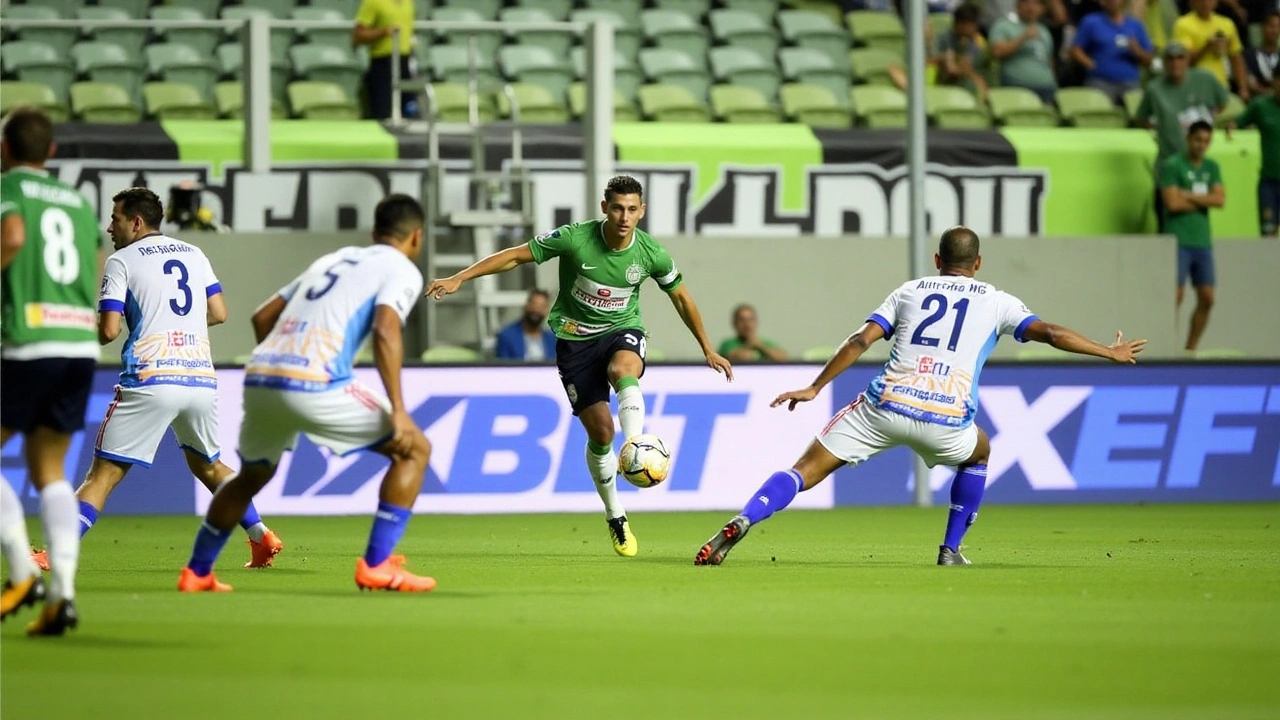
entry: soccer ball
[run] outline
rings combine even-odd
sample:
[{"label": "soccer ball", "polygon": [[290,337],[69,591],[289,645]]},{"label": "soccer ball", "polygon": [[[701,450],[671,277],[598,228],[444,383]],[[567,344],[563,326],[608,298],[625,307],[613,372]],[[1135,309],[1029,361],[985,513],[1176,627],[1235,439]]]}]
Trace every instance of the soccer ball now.
[{"label": "soccer ball", "polygon": [[642,434],[632,438],[623,445],[619,458],[619,471],[629,483],[641,488],[653,487],[665,481],[669,472],[671,460],[671,453],[661,438],[652,434]]}]

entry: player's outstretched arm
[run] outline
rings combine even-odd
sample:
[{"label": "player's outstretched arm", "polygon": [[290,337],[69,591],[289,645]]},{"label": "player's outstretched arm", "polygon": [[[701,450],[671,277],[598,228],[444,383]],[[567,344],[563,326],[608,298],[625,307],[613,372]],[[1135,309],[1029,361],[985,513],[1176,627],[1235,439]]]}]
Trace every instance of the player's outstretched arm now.
[{"label": "player's outstretched arm", "polygon": [[527,244],[524,244],[505,249],[480,260],[471,266],[448,278],[432,280],[423,295],[438,300],[457,291],[464,282],[483,276],[505,272],[534,260],[532,252]]},{"label": "player's outstretched arm", "polygon": [[815,399],[824,387],[849,368],[876,342],[885,337],[884,330],[878,323],[868,322],[858,331],[848,338],[827,362],[811,385],[803,389],[782,393],[771,403],[771,407],[776,407],[789,402],[788,410],[792,412],[799,403]]},{"label": "player's outstretched arm", "polygon": [[380,305],[376,308],[372,331],[372,346],[375,363],[392,407],[393,436],[389,442],[390,449],[397,453],[406,454],[412,449],[411,433],[420,431],[406,410],[401,389],[401,372],[403,360],[403,347],[400,316],[396,309],[388,305]]},{"label": "player's outstretched arm", "polygon": [[16,257],[25,244],[26,236],[25,229],[25,222],[20,212],[12,212],[3,218],[0,228],[0,269],[7,269]]},{"label": "player's outstretched arm", "polygon": [[667,294],[677,313],[696,339],[710,367],[725,375],[727,381],[733,381],[733,371],[731,363],[715,350],[708,339],[700,313],[686,285],[681,284]]},{"label": "player's outstretched arm", "polygon": [[1023,334],[1024,339],[1044,343],[1061,350],[1077,354],[1096,356],[1118,363],[1136,363],[1136,358],[1145,348],[1147,341],[1143,339],[1124,342],[1122,333],[1118,331],[1115,342],[1110,346],[1105,346],[1088,338],[1069,328],[1037,320],[1027,326]]},{"label": "player's outstretched arm", "polygon": [[255,341],[259,343],[263,342],[274,327],[287,304],[285,298],[276,293],[259,306],[252,317],[251,321],[254,329]]}]

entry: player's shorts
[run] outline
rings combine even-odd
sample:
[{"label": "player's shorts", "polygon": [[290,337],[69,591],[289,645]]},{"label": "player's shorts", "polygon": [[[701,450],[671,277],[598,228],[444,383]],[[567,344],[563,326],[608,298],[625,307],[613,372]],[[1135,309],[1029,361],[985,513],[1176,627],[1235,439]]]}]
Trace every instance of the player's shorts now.
[{"label": "player's shorts", "polygon": [[93,383],[96,361],[89,358],[43,358],[30,360],[0,360],[0,426],[25,435],[40,426],[65,434],[72,434],[84,429],[86,411]]},{"label": "player's shorts", "polygon": [[586,408],[598,402],[608,402],[611,389],[608,377],[608,366],[613,355],[620,350],[634,351],[642,360],[641,376],[643,375],[646,349],[646,339],[643,329],[625,329],[591,339],[570,341],[558,338],[556,346],[556,361],[560,376],[572,408],[573,415],[577,416]]},{"label": "player's shorts", "polygon": [[172,427],[180,446],[212,463],[219,458],[217,411],[217,391],[212,388],[198,388],[179,385],[158,384],[136,387],[115,387],[115,398],[109,407],[100,427],[95,445],[95,455],[102,458],[149,468],[168,427]]},{"label": "player's shorts", "polygon": [[1211,287],[1215,285],[1215,268],[1213,255],[1211,249],[1206,249],[1178,247],[1178,287],[1185,285],[1189,277],[1193,286],[1207,286]]},{"label": "player's shorts", "polygon": [[319,392],[304,392],[252,386],[244,388],[244,414],[241,427],[238,451],[244,463],[277,465],[283,453],[294,449],[299,433],[304,434],[313,442],[341,455],[379,446],[392,437],[391,404],[384,395],[354,381],[342,387]]},{"label": "player's shorts", "polygon": [[954,427],[921,421],[887,410],[875,407],[866,397],[860,395],[855,401],[838,412],[816,438],[835,457],[855,466],[883,451],[900,446],[909,447],[924,459],[928,466],[944,465],[953,466],[962,464],[971,457],[978,443],[978,427],[973,424],[963,427]]}]

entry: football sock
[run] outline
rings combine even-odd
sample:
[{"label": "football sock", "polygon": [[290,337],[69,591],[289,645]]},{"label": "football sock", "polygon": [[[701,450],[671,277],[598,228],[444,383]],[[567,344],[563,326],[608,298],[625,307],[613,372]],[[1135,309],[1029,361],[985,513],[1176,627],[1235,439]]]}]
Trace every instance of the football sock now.
[{"label": "football sock", "polygon": [[94,525],[99,516],[99,510],[90,504],[84,501],[79,501],[79,518],[80,536],[83,537]]},{"label": "football sock", "polygon": [[954,551],[959,551],[961,541],[967,530],[975,521],[985,490],[988,469],[986,463],[961,467],[952,483],[950,494],[950,506],[944,542],[944,546]]},{"label": "football sock", "polygon": [[589,440],[587,444],[585,456],[587,467],[596,487],[597,491],[605,505],[607,518],[623,517],[626,513],[619,499],[616,480],[618,468],[618,459],[611,446],[605,445],[596,445]]},{"label": "football sock", "polygon": [[24,581],[40,571],[31,558],[31,548],[21,502],[16,492],[6,479],[0,478],[0,544],[10,568],[10,580],[16,582]]},{"label": "football sock", "polygon": [[222,530],[215,527],[206,520],[202,523],[196,537],[191,558],[187,566],[198,576],[204,577],[209,575],[216,560],[231,534],[229,530]]},{"label": "football sock", "polygon": [[374,567],[386,561],[402,537],[412,514],[412,510],[391,505],[385,502],[380,502],[373,523],[367,548],[364,557],[368,566]]},{"label": "football sock", "polygon": [[741,513],[753,525],[762,521],[787,507],[794,499],[803,486],[802,478],[797,471],[792,469],[774,473],[756,492]]},{"label": "football sock", "polygon": [[239,524],[245,530],[252,541],[260,543],[263,537],[268,529],[262,521],[257,510],[251,501],[246,511]]},{"label": "football sock", "polygon": [[645,413],[645,405],[643,396],[637,379],[629,376],[619,379],[617,387],[618,404],[619,408],[618,415],[624,439],[629,439],[643,432]]},{"label": "football sock", "polygon": [[51,570],[50,596],[56,600],[72,600],[75,596],[75,577],[78,564],[80,541],[79,514],[78,502],[70,483],[63,479],[52,482],[42,490],[40,496],[44,533],[48,543],[48,553]]}]

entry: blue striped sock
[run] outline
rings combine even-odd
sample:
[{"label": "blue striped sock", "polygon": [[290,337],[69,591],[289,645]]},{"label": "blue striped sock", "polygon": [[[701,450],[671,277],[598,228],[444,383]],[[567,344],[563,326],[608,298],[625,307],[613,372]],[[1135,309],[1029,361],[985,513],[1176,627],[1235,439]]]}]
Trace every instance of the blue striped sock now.
[{"label": "blue striped sock", "polygon": [[792,502],[803,486],[800,475],[794,470],[775,472],[756,492],[741,512],[753,525],[766,519],[785,508]]},{"label": "blue striped sock", "polygon": [[961,542],[967,530],[976,520],[978,510],[984,494],[988,471],[987,464],[980,464],[960,468],[952,484],[950,494],[951,503],[943,546],[959,552]]},{"label": "blue striped sock", "polygon": [[373,523],[368,544],[364,558],[369,567],[374,567],[386,561],[402,537],[412,514],[411,510],[380,502]]},{"label": "blue striped sock", "polygon": [[79,501],[79,514],[80,536],[83,537],[94,525],[99,516],[99,511],[92,505],[83,501]]},{"label": "blue striped sock", "polygon": [[199,576],[204,577],[209,575],[217,558],[230,536],[230,530],[221,530],[213,526],[206,520],[201,526],[196,536],[191,558],[187,566]]}]

